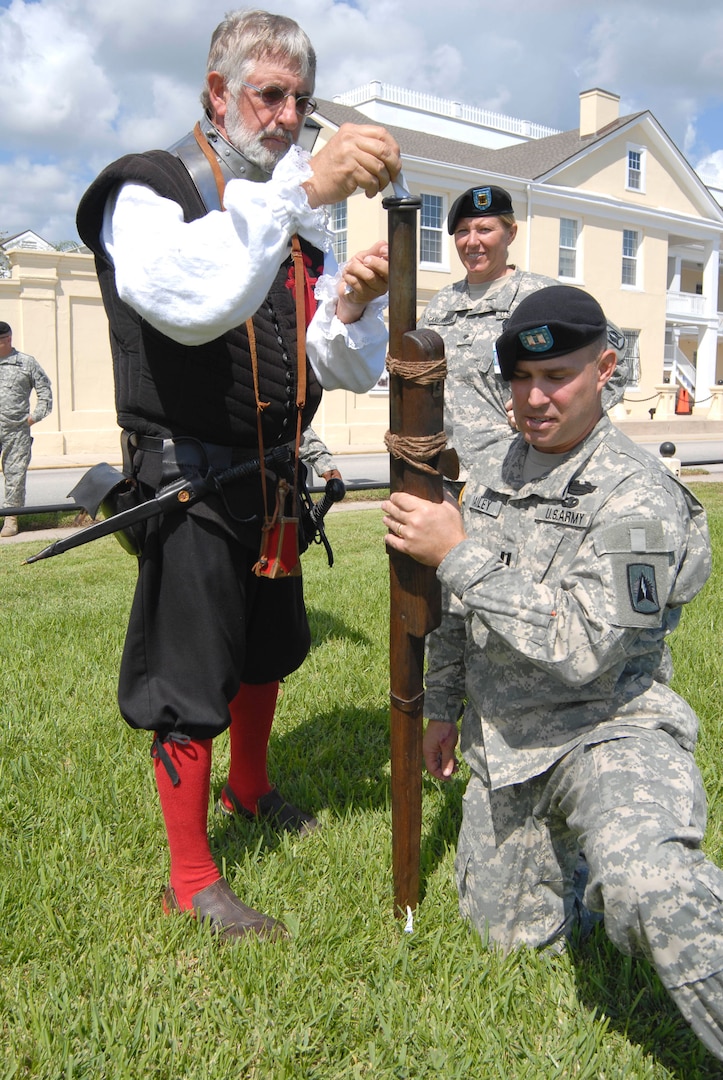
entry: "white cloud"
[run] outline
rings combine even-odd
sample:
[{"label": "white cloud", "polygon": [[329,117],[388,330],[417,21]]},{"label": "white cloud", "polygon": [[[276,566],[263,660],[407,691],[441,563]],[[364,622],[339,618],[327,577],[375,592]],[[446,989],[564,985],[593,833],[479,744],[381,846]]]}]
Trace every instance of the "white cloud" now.
[{"label": "white cloud", "polygon": [[[648,108],[690,160],[712,159],[723,146],[721,124],[711,122],[712,110],[723,107],[723,12],[719,0],[703,0],[683,8],[677,0],[610,0],[602,7],[577,0],[518,0],[501,14],[498,0],[353,0],[279,0],[267,6],[297,19],[314,41],[319,62],[318,95],[328,97],[376,79],[565,129],[578,125],[578,93],[597,85],[620,95],[622,114]],[[33,167],[63,171],[73,199],[101,166],[126,151],[169,145],[195,122],[210,34],[234,0],[178,0],[167,6],[140,0],[106,3],[90,0],[13,0],[0,10],[0,47],[4,60],[0,91],[0,162],[10,167],[4,175],[0,229],[14,232],[62,217],[63,197],[48,192],[49,203],[34,202]],[[63,239],[72,229],[72,214],[66,225],[49,239]]]},{"label": "white cloud", "polygon": [[24,155],[13,161],[11,165],[0,165],[0,189],[3,193],[2,214],[0,221],[0,233],[14,235],[26,229],[31,229],[52,242],[76,238],[75,215],[78,202],[86,185],[86,178],[73,175],[63,163],[53,164],[40,164]]},{"label": "white cloud", "polygon": [[706,185],[720,189],[723,189],[723,148],[710,154],[699,160],[695,166],[696,171]]},{"label": "white cloud", "polygon": [[124,111],[117,125],[118,153],[150,148],[162,148],[170,145],[190,128],[201,115],[202,111],[196,90],[167,75],[150,76],[142,112]]},{"label": "white cloud", "polygon": [[93,56],[98,42],[88,30],[77,26],[62,7],[43,3],[25,4],[18,0],[14,0],[0,18],[0,50],[4,58],[2,77],[0,81],[0,140],[21,149],[37,150],[40,144],[44,152],[60,150],[64,143],[77,141],[79,123],[101,129],[111,123],[118,106],[118,99],[108,78]]}]

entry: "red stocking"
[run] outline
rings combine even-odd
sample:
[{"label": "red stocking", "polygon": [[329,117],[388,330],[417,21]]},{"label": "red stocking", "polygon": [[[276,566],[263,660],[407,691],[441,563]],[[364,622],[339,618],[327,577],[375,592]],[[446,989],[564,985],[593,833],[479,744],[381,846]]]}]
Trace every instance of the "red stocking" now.
[{"label": "red stocking", "polygon": [[179,743],[167,739],[162,748],[170,758],[177,774],[177,784],[173,782],[160,755],[154,756],[155,776],[170,849],[170,881],[181,909],[191,911],[193,895],[218,880],[221,875],[211,855],[207,833],[212,739]]},{"label": "red stocking", "polygon": [[[263,684],[241,683],[237,694],[229,706],[232,719],[230,729],[230,765],[228,785],[242,805],[255,814],[258,798],[268,793],[272,786],[267,775],[267,749],[280,684],[276,681]],[[231,805],[224,799],[225,804],[231,809]]]}]

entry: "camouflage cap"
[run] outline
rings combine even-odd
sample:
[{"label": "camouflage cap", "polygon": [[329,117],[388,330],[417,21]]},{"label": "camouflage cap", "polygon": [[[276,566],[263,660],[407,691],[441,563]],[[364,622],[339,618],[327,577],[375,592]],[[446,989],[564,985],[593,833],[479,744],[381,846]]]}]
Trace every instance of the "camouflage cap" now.
[{"label": "camouflage cap", "polygon": [[470,217],[495,216],[514,213],[510,194],[503,188],[493,185],[472,187],[466,191],[455,200],[448,215],[447,224],[449,234],[453,235],[458,222],[461,218]]},{"label": "camouflage cap", "polygon": [[505,329],[496,342],[496,350],[502,376],[509,381],[518,361],[554,358],[576,351],[607,333],[608,324],[601,306],[591,295],[575,287],[561,285],[544,288],[526,297],[505,322]]}]

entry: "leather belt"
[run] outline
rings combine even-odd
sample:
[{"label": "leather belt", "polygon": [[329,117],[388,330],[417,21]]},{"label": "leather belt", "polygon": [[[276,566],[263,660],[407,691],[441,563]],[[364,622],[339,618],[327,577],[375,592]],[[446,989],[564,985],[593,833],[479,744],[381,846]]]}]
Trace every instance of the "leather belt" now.
[{"label": "leather belt", "polygon": [[210,468],[219,473],[234,466],[258,459],[258,448],[250,449],[213,444],[188,436],[180,436],[173,438],[164,438],[131,433],[128,440],[132,448],[150,456],[141,463],[138,474],[141,480],[155,487],[162,483],[167,483],[178,476],[188,474],[189,470],[200,471],[203,476]]},{"label": "leather belt", "polygon": [[161,455],[165,464],[170,465],[189,466],[199,468],[210,467],[220,470],[251,460],[258,457],[258,448],[242,448],[210,443],[188,436],[181,436],[174,438],[165,438],[140,435],[134,432],[130,437],[131,446],[138,450]]}]

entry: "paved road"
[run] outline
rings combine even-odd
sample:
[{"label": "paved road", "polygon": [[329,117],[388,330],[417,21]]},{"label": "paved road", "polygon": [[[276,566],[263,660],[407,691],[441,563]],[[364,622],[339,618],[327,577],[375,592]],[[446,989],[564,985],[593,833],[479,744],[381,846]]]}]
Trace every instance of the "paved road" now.
[{"label": "paved road", "polygon": [[[70,468],[30,469],[27,481],[27,505],[37,505],[62,503],[67,500],[69,493],[87,470],[86,466],[77,468]],[[340,455],[336,459],[349,489],[389,485],[389,469],[388,454],[369,454],[367,455]],[[311,490],[316,491],[323,490],[325,482],[314,475]]]},{"label": "paved road", "polygon": [[[74,486],[90,466],[77,467],[32,468],[28,475],[28,505],[43,505],[63,503]],[[350,490],[389,485],[389,463],[387,454],[368,454],[364,455],[339,455],[336,459]],[[715,461],[720,463],[707,466],[707,475],[694,478],[723,483],[723,444],[719,441],[701,441],[697,443],[681,443],[677,449],[678,455],[685,464]],[[26,543],[31,538],[40,545],[38,551],[45,543],[76,532],[75,528],[38,530],[28,533],[22,529],[18,536],[0,541],[0,548],[17,543]],[[356,508],[368,505],[346,502],[333,507],[332,511]],[[315,484],[311,489],[317,492],[323,489],[323,482],[315,477]],[[660,443],[642,443],[655,453]],[[376,507],[379,503],[368,503],[369,508]]]},{"label": "paved road", "polygon": [[[714,462],[723,463],[723,440],[710,440],[682,441],[676,444],[676,455],[683,464]],[[653,453],[658,453],[662,440],[649,440],[639,437],[634,440],[640,445],[644,446]]]},{"label": "paved road", "polygon": [[[27,495],[27,505],[36,505],[60,503],[67,499],[68,494],[87,469],[83,468],[31,469],[28,474]],[[351,454],[339,455],[336,459],[349,489],[389,485],[389,462],[387,454]],[[677,455],[684,464],[717,461],[723,471],[723,440],[701,440],[694,442],[682,442],[677,445]],[[652,452],[657,453],[661,441],[637,440]],[[325,483],[314,476],[312,490],[321,490]]]}]

